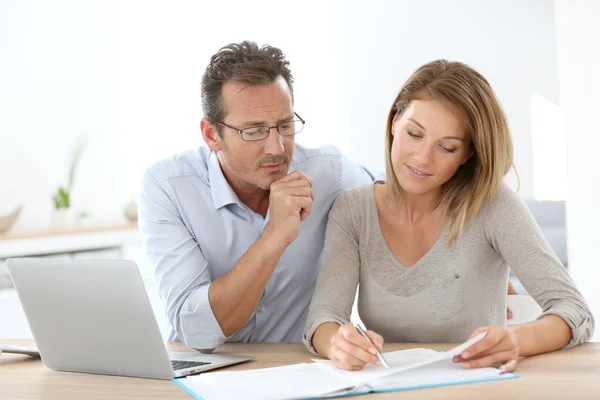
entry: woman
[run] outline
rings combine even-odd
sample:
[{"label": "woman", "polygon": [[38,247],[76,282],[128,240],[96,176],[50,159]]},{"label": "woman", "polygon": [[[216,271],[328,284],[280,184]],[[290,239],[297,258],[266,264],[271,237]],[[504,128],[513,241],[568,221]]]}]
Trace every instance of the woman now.
[{"label": "woman", "polygon": [[[422,66],[412,75],[398,94],[390,111],[386,131],[386,181],[355,188],[340,195],[331,210],[321,270],[308,317],[304,340],[309,350],[332,360],[337,367],[348,370],[360,369],[367,363],[378,364],[374,347],[348,323],[357,286],[360,282],[358,309],[372,342],[380,349],[384,339],[396,342],[461,342],[485,330],[486,337],[454,359],[468,369],[500,364],[503,371],[515,370],[518,356],[534,355],[580,344],[591,339],[595,322],[585,301],[543,237],[531,214],[516,194],[503,185],[502,180],[513,165],[513,148],[505,116],[492,88],[482,75],[462,63],[439,60]],[[509,266],[544,311],[537,321],[505,327],[506,294]]]}]

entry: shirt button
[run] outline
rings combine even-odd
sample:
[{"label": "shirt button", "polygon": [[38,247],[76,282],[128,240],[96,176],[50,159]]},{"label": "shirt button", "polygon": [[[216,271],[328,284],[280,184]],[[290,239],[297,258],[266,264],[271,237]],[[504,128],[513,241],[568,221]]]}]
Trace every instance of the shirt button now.
[{"label": "shirt button", "polygon": [[264,312],[265,311],[265,307],[264,306],[260,308],[260,312]]}]

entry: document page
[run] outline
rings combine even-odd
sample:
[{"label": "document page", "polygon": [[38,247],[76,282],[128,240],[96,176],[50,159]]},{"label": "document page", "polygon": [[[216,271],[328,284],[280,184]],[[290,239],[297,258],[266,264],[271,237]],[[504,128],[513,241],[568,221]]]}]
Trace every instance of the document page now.
[{"label": "document page", "polygon": [[356,371],[345,371],[337,369],[330,360],[313,360],[320,364],[327,365],[333,370],[351,379],[356,382],[363,382],[367,383],[376,380],[401,373],[446,359],[451,360],[455,355],[459,355],[465,350],[485,337],[485,332],[446,352],[438,352],[434,350],[421,348],[397,351],[385,353],[383,355],[391,368],[384,368],[370,364],[365,366],[362,370]]},{"label": "document page", "polygon": [[361,371],[344,371],[336,368],[330,360],[316,360],[312,363],[302,363],[279,367],[242,371],[230,371],[212,372],[180,379],[180,384],[200,396],[205,400],[222,399],[259,399],[263,400],[313,398],[360,392],[425,387],[452,383],[469,382],[500,375],[500,371],[493,368],[466,370],[459,365],[452,363],[452,357],[463,352],[467,348],[484,337],[484,333],[446,352],[442,352],[421,348],[385,353],[384,355],[391,368],[368,365]]},{"label": "document page", "polygon": [[[496,368],[487,368],[465,369],[459,364],[453,363],[451,359],[445,358],[437,362],[389,376],[370,382],[369,388],[375,391],[388,391],[401,389],[413,389],[445,385],[452,383],[468,383],[488,380],[491,378],[498,378],[501,374],[500,370]],[[505,378],[511,378],[515,376],[508,374]]]},{"label": "document page", "polygon": [[183,383],[206,400],[219,399],[291,399],[320,397],[326,394],[340,391],[354,387],[353,383],[326,366],[315,363],[303,363],[286,366],[245,371],[216,372],[187,377]]}]

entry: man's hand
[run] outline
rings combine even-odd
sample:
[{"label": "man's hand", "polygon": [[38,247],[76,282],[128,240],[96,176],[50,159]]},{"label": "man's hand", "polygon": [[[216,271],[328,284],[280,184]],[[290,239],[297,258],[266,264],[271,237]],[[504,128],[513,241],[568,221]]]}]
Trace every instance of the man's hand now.
[{"label": "man's hand", "polygon": [[462,363],[463,367],[468,368],[478,368],[492,366],[499,363],[501,372],[510,372],[515,370],[517,365],[517,360],[519,356],[519,348],[517,338],[514,332],[507,327],[499,326],[501,327],[485,327],[476,329],[470,338],[471,338],[487,330],[487,335],[480,341],[468,348],[460,355],[453,358],[454,363]]},{"label": "man's hand", "polygon": [[[512,283],[513,282],[509,280],[508,283],[507,295],[514,295],[518,294]],[[508,306],[507,308],[507,319],[512,319],[513,315],[512,312]]]},{"label": "man's hand", "polygon": [[305,220],[310,213],[314,196],[312,190],[312,179],[301,172],[297,170],[289,174],[283,178],[271,184],[269,201],[270,211],[270,219],[264,233],[270,233],[276,240],[280,240],[283,245],[287,246],[295,240],[299,233],[300,229],[300,222]]},{"label": "man's hand", "polygon": [[[340,326],[337,332],[332,338],[327,352],[328,357],[336,367],[345,370],[359,370],[363,368],[365,364],[370,363],[376,365],[381,365],[376,356],[376,352],[375,348],[367,339],[362,336],[352,324],[345,324]],[[383,337],[370,330],[365,332],[378,350],[382,350],[383,341]]]}]

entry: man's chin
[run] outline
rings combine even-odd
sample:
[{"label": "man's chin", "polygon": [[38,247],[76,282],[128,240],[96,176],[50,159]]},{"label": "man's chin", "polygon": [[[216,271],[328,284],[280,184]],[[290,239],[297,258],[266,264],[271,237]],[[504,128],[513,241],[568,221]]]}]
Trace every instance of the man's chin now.
[{"label": "man's chin", "polygon": [[[288,174],[287,172],[287,168],[278,171],[270,172],[266,174],[267,176],[260,180],[260,181],[257,186],[265,190],[268,190],[273,183],[283,178]],[[265,176],[265,174],[262,175]]]}]

